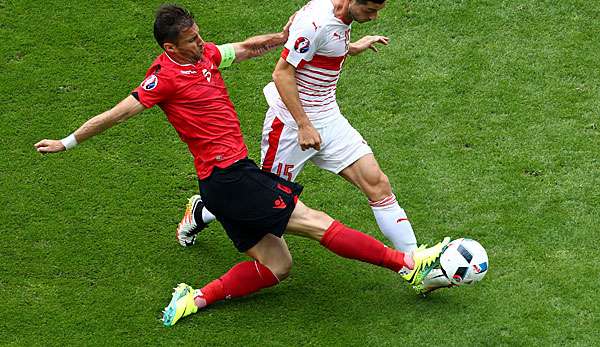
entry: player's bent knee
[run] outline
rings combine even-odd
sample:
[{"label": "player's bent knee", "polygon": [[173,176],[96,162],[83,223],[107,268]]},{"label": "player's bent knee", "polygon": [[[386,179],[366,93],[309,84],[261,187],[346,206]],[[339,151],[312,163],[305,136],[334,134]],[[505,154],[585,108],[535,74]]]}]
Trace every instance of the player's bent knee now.
[{"label": "player's bent knee", "polygon": [[283,280],[288,276],[292,266],[292,258],[284,239],[271,234],[267,234],[254,246],[245,253],[269,269],[279,280]]},{"label": "player's bent knee", "polygon": [[365,190],[367,193],[369,199],[373,201],[377,201],[384,198],[388,197],[392,194],[392,190],[390,182],[387,176],[381,170],[377,175],[373,175],[367,182],[367,186]]},{"label": "player's bent knee", "polygon": [[281,281],[289,277],[290,272],[291,272],[292,265],[291,261],[290,263],[286,264],[279,268],[275,274],[277,278]]},{"label": "player's bent knee", "polygon": [[384,190],[390,187],[390,185],[389,178],[382,171],[378,171],[378,173],[374,175],[370,178],[368,182],[371,187],[376,189],[379,190]]},{"label": "player's bent knee", "polygon": [[262,264],[264,265],[271,270],[272,273],[281,281],[287,278],[289,275],[291,271],[292,265],[292,261],[291,257],[288,259],[281,259],[277,262],[273,262],[269,264]]}]

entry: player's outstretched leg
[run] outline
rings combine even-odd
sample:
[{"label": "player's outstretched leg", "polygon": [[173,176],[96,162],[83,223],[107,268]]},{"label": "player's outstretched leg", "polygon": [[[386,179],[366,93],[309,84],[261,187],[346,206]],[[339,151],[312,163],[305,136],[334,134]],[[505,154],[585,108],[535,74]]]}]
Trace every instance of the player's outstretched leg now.
[{"label": "player's outstretched leg", "polygon": [[435,265],[450,239],[446,237],[442,242],[430,248],[422,247],[410,253],[404,253],[387,247],[382,243],[371,236],[350,228],[339,222],[334,220],[326,214],[309,208],[299,200],[288,224],[288,232],[317,240],[325,247],[334,253],[346,258],[358,260],[387,268],[401,274],[403,278],[413,285],[418,284]]},{"label": "player's outstretched leg", "polygon": [[185,247],[191,246],[195,243],[198,233],[206,227],[208,223],[215,219],[215,218],[205,207],[200,195],[193,195],[188,201],[185,213],[176,230],[176,236],[179,243]]},{"label": "player's outstretched leg", "polygon": [[339,255],[347,258],[360,260],[390,269],[401,274],[403,278],[413,285],[415,290],[419,292],[418,286],[429,272],[439,264],[439,259],[451,239],[447,236],[443,241],[430,248],[421,247],[410,253],[404,253],[387,247],[377,240],[370,236],[350,228],[335,220],[325,232],[320,241],[321,244],[333,252]]},{"label": "player's outstretched leg", "polygon": [[219,278],[196,290],[186,284],[181,284],[176,288],[171,301],[165,310],[163,316],[164,326],[172,326],[181,318],[197,312],[198,310],[221,300],[245,296],[265,288],[273,286],[286,278],[291,268],[292,262],[291,256],[284,240],[268,233],[254,246],[245,253],[256,260],[242,262],[232,267],[229,271]]},{"label": "player's outstretched leg", "polygon": [[171,301],[163,313],[163,324],[166,326],[172,326],[180,319],[198,311],[198,310],[221,300],[245,296],[276,284],[280,281],[268,268],[256,261],[245,261],[236,265],[221,277],[209,283],[202,288],[194,290],[191,286],[181,283],[174,291]]}]

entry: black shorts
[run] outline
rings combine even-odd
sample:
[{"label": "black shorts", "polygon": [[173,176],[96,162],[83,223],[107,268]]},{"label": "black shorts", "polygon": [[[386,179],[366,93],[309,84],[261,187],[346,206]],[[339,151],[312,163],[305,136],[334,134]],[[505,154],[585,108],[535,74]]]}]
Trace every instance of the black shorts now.
[{"label": "black shorts", "polygon": [[278,237],[283,235],[303,187],[299,184],[287,181],[271,173],[260,170],[252,160],[243,159],[224,169],[215,168],[209,177],[199,181],[200,193],[207,209],[216,216],[217,220],[222,224],[228,236],[240,252],[244,252],[256,245],[266,234],[272,234]]}]

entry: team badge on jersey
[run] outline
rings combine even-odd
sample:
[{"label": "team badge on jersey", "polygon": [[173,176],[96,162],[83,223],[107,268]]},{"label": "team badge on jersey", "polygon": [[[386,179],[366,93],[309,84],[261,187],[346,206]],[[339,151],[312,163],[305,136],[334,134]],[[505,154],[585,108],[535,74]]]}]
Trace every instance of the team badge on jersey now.
[{"label": "team badge on jersey", "polygon": [[212,76],[210,71],[206,69],[203,69],[202,71],[204,76],[209,83],[210,83],[211,79]]},{"label": "team badge on jersey", "polygon": [[153,89],[156,88],[156,87],[158,83],[158,78],[155,74],[151,75],[142,82],[141,85],[143,89],[148,91]]},{"label": "team badge on jersey", "polygon": [[307,38],[303,37],[299,37],[295,42],[294,46],[294,50],[299,53],[305,53],[309,50],[310,44],[310,42]]}]

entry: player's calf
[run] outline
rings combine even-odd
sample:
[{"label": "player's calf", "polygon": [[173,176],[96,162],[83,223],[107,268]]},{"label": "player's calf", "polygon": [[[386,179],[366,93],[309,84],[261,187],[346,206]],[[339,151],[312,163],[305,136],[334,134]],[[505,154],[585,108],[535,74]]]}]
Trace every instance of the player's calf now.
[{"label": "player's calf", "polygon": [[222,300],[246,296],[259,290],[273,286],[279,283],[277,276],[267,267],[257,261],[244,261],[232,267],[229,271],[219,278],[212,281],[200,289],[194,289],[189,285],[181,283],[174,290],[171,301],[163,313],[162,321],[165,326],[172,326],[180,319],[197,312],[200,309]]}]

